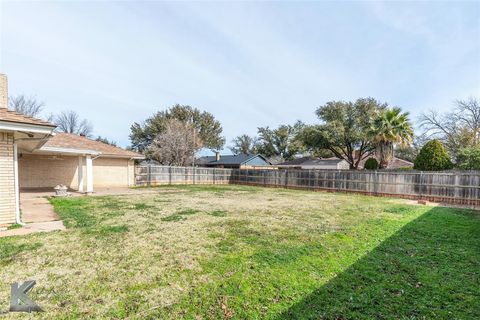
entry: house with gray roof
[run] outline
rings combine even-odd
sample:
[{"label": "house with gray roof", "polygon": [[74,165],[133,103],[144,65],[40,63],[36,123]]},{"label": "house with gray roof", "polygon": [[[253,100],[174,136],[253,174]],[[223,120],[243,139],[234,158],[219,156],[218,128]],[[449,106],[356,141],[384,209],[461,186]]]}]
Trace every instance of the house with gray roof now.
[{"label": "house with gray roof", "polygon": [[342,159],[320,159],[310,156],[306,156],[308,157],[303,157],[280,163],[275,166],[281,169],[316,169],[346,170],[350,168],[348,162]]},{"label": "house with gray roof", "polygon": [[196,165],[202,167],[229,168],[241,169],[256,168],[265,168],[271,166],[271,164],[264,156],[255,154],[248,154],[226,155],[221,155],[218,153],[213,156],[207,156],[196,159]]}]

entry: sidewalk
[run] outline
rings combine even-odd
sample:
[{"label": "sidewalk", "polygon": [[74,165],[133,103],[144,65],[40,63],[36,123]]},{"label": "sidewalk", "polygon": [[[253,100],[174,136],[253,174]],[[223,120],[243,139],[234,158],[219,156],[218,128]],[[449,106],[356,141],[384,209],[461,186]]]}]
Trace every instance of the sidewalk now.
[{"label": "sidewalk", "polygon": [[66,229],[65,227],[57,214],[54,212],[53,207],[46,198],[47,194],[39,192],[21,192],[21,201],[20,205],[21,211],[21,221],[26,224],[23,227],[4,231],[0,231],[0,238],[3,237],[23,235],[39,232],[47,232]]}]

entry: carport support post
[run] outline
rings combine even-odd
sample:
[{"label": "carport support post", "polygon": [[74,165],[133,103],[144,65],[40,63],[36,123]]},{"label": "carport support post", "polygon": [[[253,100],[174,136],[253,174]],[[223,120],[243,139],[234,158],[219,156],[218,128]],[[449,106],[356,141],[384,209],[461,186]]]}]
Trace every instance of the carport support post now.
[{"label": "carport support post", "polygon": [[79,192],[83,192],[84,188],[83,187],[84,184],[83,179],[83,163],[82,156],[79,156],[78,159],[78,190]]},{"label": "carport support post", "polygon": [[93,193],[93,167],[91,155],[87,155],[86,158],[86,162],[87,188],[86,192],[89,193]]}]

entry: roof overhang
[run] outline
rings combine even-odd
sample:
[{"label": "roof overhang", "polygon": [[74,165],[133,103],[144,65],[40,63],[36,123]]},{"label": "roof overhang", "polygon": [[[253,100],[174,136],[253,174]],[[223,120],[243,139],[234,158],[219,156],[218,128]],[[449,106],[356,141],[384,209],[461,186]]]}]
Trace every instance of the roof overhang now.
[{"label": "roof overhang", "polygon": [[142,160],[146,158],[145,156],[138,156],[124,155],[120,155],[104,154],[100,154],[100,157],[109,158],[129,159]]},{"label": "roof overhang", "polygon": [[54,133],[53,131],[55,127],[37,125],[33,124],[29,124],[6,121],[0,120],[0,131],[9,132],[13,133],[15,143],[17,144],[18,148],[22,150],[26,150],[30,152],[34,150],[38,149],[43,146]]},{"label": "roof overhang", "polygon": [[0,130],[5,131],[20,131],[32,133],[47,134],[51,134],[55,128],[55,127],[37,125],[33,124],[27,124],[23,123],[15,122],[4,121],[0,120]]},{"label": "roof overhang", "polygon": [[95,150],[81,149],[72,148],[51,147],[45,146],[33,152],[36,154],[56,154],[76,156],[77,154],[78,156],[89,155],[99,157],[107,158],[130,159],[136,159],[140,160],[146,158],[143,156],[119,155],[105,154]]},{"label": "roof overhang", "polygon": [[93,150],[81,149],[68,148],[54,147],[45,147],[45,146],[35,151],[35,153],[53,153],[57,154],[78,155],[101,155],[101,153],[97,151]]}]

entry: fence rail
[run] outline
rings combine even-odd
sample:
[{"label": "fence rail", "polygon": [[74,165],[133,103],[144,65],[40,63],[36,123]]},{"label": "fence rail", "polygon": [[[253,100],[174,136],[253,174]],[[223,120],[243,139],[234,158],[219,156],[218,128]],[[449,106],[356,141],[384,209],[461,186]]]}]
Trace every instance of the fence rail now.
[{"label": "fence rail", "polygon": [[238,169],[226,169],[191,167],[140,166],[136,168],[136,186],[146,186],[168,184],[239,184],[274,187],[360,193],[372,195],[398,197],[412,199],[422,199],[432,201],[476,206],[480,205],[480,172],[472,171],[421,172],[417,171],[375,171],[335,170],[300,170],[296,169],[278,170]]}]

